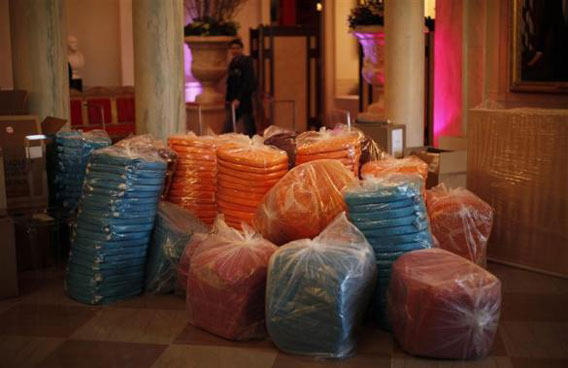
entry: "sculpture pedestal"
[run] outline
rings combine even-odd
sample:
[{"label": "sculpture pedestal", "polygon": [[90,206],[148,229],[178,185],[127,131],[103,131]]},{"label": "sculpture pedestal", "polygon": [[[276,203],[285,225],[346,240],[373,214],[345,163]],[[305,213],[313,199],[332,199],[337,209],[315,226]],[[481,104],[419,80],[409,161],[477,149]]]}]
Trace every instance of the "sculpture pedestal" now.
[{"label": "sculpture pedestal", "polygon": [[[225,104],[206,104],[202,105],[194,103],[186,103],[186,129],[194,132],[199,135],[203,135],[207,133],[208,127],[216,134],[221,134],[226,120]],[[200,131],[199,120],[199,111],[201,108],[201,115],[202,131]]]}]

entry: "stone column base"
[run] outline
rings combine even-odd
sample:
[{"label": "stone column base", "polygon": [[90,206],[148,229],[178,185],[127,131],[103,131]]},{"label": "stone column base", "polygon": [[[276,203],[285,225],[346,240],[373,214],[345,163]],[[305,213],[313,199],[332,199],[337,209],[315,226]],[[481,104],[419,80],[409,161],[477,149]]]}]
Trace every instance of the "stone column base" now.
[{"label": "stone column base", "polygon": [[[216,134],[221,134],[226,120],[225,104],[201,105],[189,103],[186,106],[186,127],[187,131],[192,131],[199,135],[205,135],[207,132],[208,127]],[[199,109],[201,106],[201,111],[202,131],[200,130],[199,117]]]}]

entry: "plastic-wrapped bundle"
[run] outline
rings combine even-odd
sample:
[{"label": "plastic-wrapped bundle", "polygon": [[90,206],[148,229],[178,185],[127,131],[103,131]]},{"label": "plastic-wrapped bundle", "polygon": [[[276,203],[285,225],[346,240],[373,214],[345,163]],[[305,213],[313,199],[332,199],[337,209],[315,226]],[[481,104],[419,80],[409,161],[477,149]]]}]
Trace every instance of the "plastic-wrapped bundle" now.
[{"label": "plastic-wrapped bundle", "polygon": [[217,182],[217,170],[216,149],[219,138],[212,136],[197,136],[192,132],[186,135],[176,135],[168,138],[168,146],[178,154],[177,165],[168,195],[168,201],[183,207],[194,214],[207,224],[212,224],[217,213],[215,197]]},{"label": "plastic-wrapped bundle", "polygon": [[228,227],[220,216],[215,226],[217,231],[202,241],[194,250],[190,260],[187,290],[187,302],[190,323],[222,337],[233,340],[243,340],[264,337],[266,333],[265,328],[265,292],[268,261],[278,247],[264,239],[245,224],[244,232]]},{"label": "plastic-wrapped bundle", "polygon": [[429,248],[433,245],[427,213],[422,195],[422,178],[417,175],[389,174],[380,178],[369,179],[347,188],[344,192],[345,198],[349,211],[349,218],[365,236],[374,250],[378,273],[377,285],[373,304],[372,313],[379,324],[386,329],[390,329],[386,314],[386,291],[389,283],[392,263],[400,256],[405,253],[416,249]]},{"label": "plastic-wrapped bundle", "polygon": [[264,140],[264,145],[271,145],[276,147],[286,152],[288,156],[289,164],[288,166],[290,170],[294,167],[296,158],[296,140],[298,133],[288,130],[272,125],[265,130],[263,134]]},{"label": "plastic-wrapped bundle", "polygon": [[55,139],[57,149],[55,182],[56,188],[56,198],[67,215],[72,214],[75,210],[80,197],[86,167],[93,151],[100,148],[110,146],[111,141],[107,133],[101,130],[95,130],[85,133],[74,131],[57,133]]},{"label": "plastic-wrapped bundle", "polygon": [[159,153],[160,146],[148,136],[138,136],[120,142],[113,146],[98,150],[93,153],[88,165],[71,242],[71,247],[65,283],[67,294],[78,301],[91,304],[108,303],[140,294],[143,288],[147,249],[150,239],[159,200],[163,187],[167,164]]},{"label": "plastic-wrapped bundle", "polygon": [[382,160],[393,157],[384,151],[373,139],[368,136],[361,130],[353,127],[349,127],[344,124],[337,124],[334,129],[334,131],[339,131],[341,130],[346,132],[349,131],[356,133],[361,143],[361,155],[360,159],[359,172],[361,172],[362,166],[368,162]]},{"label": "plastic-wrapped bundle", "polygon": [[482,268],[452,253],[439,249],[428,249],[409,253],[399,258],[393,265],[392,278],[388,293],[388,308],[396,338],[405,351],[411,354],[434,358],[453,359],[477,359],[487,355],[492,346],[498,325],[501,301],[501,283],[496,277]]},{"label": "plastic-wrapped bundle", "polygon": [[345,211],[345,204],[341,192],[347,185],[356,181],[352,173],[337,160],[318,160],[295,167],[267,193],[258,209],[253,222],[255,227],[265,237],[276,244],[281,245],[293,240],[316,237],[339,213]]},{"label": "plastic-wrapped bundle", "polygon": [[319,132],[311,131],[305,132],[299,135],[296,140],[297,148],[296,165],[320,159],[333,159],[343,163],[357,178],[359,171],[359,166],[361,154],[361,143],[359,133],[352,131],[348,131],[343,129],[333,130],[327,130],[323,127]]},{"label": "plastic-wrapped bundle", "polygon": [[377,161],[371,161],[364,165],[363,166],[361,172],[363,179],[376,177],[378,178],[390,174],[417,174],[421,176],[423,180],[423,183],[426,183],[428,172],[428,165],[416,156],[411,156],[400,159],[392,158],[392,157]]},{"label": "plastic-wrapped bundle", "polygon": [[448,189],[443,183],[427,191],[427,205],[433,234],[439,242],[439,247],[459,255],[481,266],[485,266],[486,259],[487,242],[492,230],[494,211],[489,205],[474,194],[464,188]]},{"label": "plastic-wrapped bundle", "polygon": [[282,246],[270,260],[267,283],[266,308],[267,329],[273,342],[283,351],[296,354],[317,355],[338,358],[348,356],[355,349],[358,328],[372,295],[376,277],[376,271],[373,252],[362,233],[348,221],[343,212],[318,236],[312,240],[308,239],[297,240]]},{"label": "plastic-wrapped bundle", "polygon": [[191,239],[194,233],[205,233],[208,231],[207,226],[202,223],[191,213],[183,208],[168,202],[160,202],[157,215],[150,248],[146,265],[145,286],[145,291],[151,293],[156,293],[165,294],[173,292],[176,286],[176,273],[178,263],[186,246]]},{"label": "plastic-wrapped bundle", "polygon": [[[190,266],[191,257],[199,245],[208,237],[208,233],[195,233],[186,245],[181,257],[177,266],[177,278],[175,290],[176,294],[185,297],[186,295],[187,283],[187,279]],[[213,229],[214,233],[217,229]]]},{"label": "plastic-wrapped bundle", "polygon": [[218,211],[225,215],[225,221],[231,226],[240,229],[242,223],[251,223],[255,212],[265,193],[288,172],[288,158],[286,152],[271,146],[264,145],[263,140],[260,136],[256,136],[247,143],[238,142],[225,144],[217,149],[218,184],[216,193],[217,207]]}]

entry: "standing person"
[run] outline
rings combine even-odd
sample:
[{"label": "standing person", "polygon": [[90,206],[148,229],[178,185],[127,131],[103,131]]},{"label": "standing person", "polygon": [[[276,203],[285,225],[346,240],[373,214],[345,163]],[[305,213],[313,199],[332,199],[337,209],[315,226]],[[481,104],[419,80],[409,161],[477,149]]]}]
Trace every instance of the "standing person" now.
[{"label": "standing person", "polygon": [[255,78],[252,58],[243,54],[243,42],[239,39],[235,39],[229,43],[229,48],[232,59],[229,65],[228,72],[226,95],[227,109],[227,118],[223,132],[230,132],[233,130],[232,123],[231,103],[235,108],[236,112],[236,121],[242,118],[244,126],[244,133],[252,137],[256,132],[256,128],[253,115],[253,109],[252,96],[256,88],[256,82]]}]

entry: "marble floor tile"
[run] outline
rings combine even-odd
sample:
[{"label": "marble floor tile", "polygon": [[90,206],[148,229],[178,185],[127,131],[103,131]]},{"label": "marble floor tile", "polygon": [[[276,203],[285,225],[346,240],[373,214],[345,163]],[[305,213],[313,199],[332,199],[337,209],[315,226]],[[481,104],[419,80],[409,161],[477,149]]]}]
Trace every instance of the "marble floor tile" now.
[{"label": "marble floor tile", "polygon": [[483,359],[471,361],[440,360],[413,357],[408,357],[404,358],[398,357],[393,357],[391,368],[513,368],[510,359],[507,357],[488,357]]},{"label": "marble floor tile", "polygon": [[504,293],[501,314],[501,321],[517,321],[568,322],[568,313],[565,312],[568,305],[568,294],[538,294],[516,293]]},{"label": "marble floor tile", "polygon": [[184,298],[176,296],[172,294],[164,295],[155,295],[145,294],[138,297],[121,301],[111,305],[112,308],[132,308],[155,309],[178,310],[186,310],[186,306]]},{"label": "marble floor tile", "polygon": [[488,270],[496,275],[502,282],[502,288],[504,293],[555,294],[568,294],[568,280],[560,278],[513,267],[492,262],[488,262]]},{"label": "marble floor tile", "polygon": [[40,337],[20,336],[0,336],[0,367],[33,367],[61,345],[65,340],[61,338]]},{"label": "marble floor tile", "polygon": [[95,316],[97,309],[85,307],[48,305],[17,304],[0,315],[0,335],[12,335],[46,337],[58,337],[65,338],[69,336],[88,321]]},{"label": "marble floor tile", "polygon": [[268,351],[253,349],[246,349],[212,346],[171,345],[166,350],[154,364],[153,368],[169,367],[192,368],[271,368],[278,353],[274,351]]},{"label": "marble floor tile", "polygon": [[187,325],[180,334],[174,341],[175,344],[200,345],[213,346],[229,346],[243,348],[250,348],[261,349],[276,350],[276,347],[271,343],[269,339],[254,340],[238,342],[231,341],[211,334],[188,323]]},{"label": "marble floor tile", "polygon": [[73,334],[72,338],[85,340],[116,341],[139,343],[164,344],[170,344],[178,336],[188,323],[186,311],[180,310],[156,310],[128,308],[107,308],[102,309],[94,318]]},{"label": "marble floor tile", "polygon": [[151,367],[152,365],[167,347],[166,345],[126,343],[121,342],[82,341],[76,340],[69,340],[62,344],[43,360],[38,365],[38,367],[67,367],[96,368],[101,367],[140,368]]},{"label": "marble floor tile", "polygon": [[361,333],[356,350],[357,354],[368,354],[385,355],[389,356],[392,354],[394,346],[394,338],[392,334],[373,326],[365,326]]},{"label": "marble floor tile", "polygon": [[290,355],[280,352],[276,358],[273,368],[287,368],[291,367],[298,368],[325,367],[350,368],[390,368],[391,358],[383,355],[365,354],[358,354],[352,357],[343,359],[326,359],[302,356]]},{"label": "marble floor tile", "polygon": [[564,368],[568,367],[568,359],[542,359],[520,358],[511,358],[512,366],[514,368]]},{"label": "marble floor tile", "polygon": [[555,359],[568,359],[568,323],[544,322],[505,322],[501,323],[502,336],[507,349],[508,354],[512,357],[544,359],[546,358]]}]

